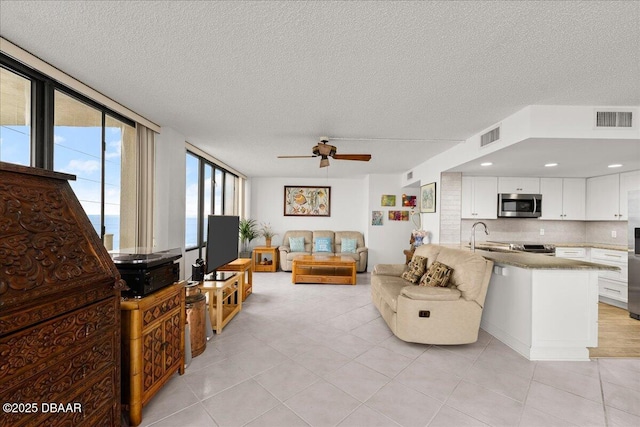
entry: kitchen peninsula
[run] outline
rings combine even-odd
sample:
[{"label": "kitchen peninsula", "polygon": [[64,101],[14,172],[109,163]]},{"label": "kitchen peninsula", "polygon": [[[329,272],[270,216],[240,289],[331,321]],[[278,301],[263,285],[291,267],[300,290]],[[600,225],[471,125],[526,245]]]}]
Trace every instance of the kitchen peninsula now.
[{"label": "kitchen peninsula", "polygon": [[494,269],[486,298],[481,327],[529,360],[589,360],[588,347],[598,347],[598,274],[604,270],[617,270],[612,266],[537,254],[499,250],[489,247],[480,247],[476,250],[486,258],[494,261]]}]

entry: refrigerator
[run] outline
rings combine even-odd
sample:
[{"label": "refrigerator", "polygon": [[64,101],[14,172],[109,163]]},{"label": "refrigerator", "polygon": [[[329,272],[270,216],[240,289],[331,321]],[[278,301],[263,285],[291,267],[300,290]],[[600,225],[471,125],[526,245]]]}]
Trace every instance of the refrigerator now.
[{"label": "refrigerator", "polygon": [[631,317],[640,321],[640,190],[628,192],[628,281],[628,309]]}]

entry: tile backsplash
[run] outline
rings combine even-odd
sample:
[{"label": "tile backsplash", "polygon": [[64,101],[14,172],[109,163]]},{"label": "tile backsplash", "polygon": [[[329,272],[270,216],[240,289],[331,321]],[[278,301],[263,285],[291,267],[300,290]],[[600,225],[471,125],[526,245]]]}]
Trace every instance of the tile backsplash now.
[{"label": "tile backsplash", "polygon": [[[480,230],[476,230],[476,241],[501,241],[551,243],[580,243],[584,242],[623,245],[627,245],[627,221],[554,221],[531,219],[504,219],[484,220],[490,234],[486,235]],[[477,221],[464,219],[461,222],[461,232],[460,241],[464,243],[470,241],[471,227]],[[612,237],[612,231],[615,231],[616,237]],[[542,228],[545,235],[540,235]]]}]

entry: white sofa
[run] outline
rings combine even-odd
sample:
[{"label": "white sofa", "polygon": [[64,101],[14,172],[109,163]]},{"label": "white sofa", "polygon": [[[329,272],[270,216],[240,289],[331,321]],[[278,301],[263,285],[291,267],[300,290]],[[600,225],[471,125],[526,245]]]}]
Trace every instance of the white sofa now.
[{"label": "white sofa", "polygon": [[[365,272],[367,267],[368,250],[365,245],[363,233],[355,231],[342,231],[318,230],[314,231],[306,230],[288,230],[283,236],[282,244],[279,248],[279,253],[280,267],[282,271],[291,271],[293,258],[299,255],[306,255],[319,254],[315,251],[316,247],[316,239],[321,238],[331,238],[331,252],[322,252],[321,254],[327,255],[346,256],[353,257],[356,261],[356,272]],[[304,237],[304,251],[300,252],[292,252],[289,243],[289,237]],[[355,253],[346,253],[342,251],[342,239],[356,239],[356,248]]]},{"label": "white sofa", "polygon": [[372,300],[393,333],[403,341],[428,344],[465,344],[477,341],[484,303],[493,267],[493,262],[470,250],[454,249],[432,244],[417,247],[413,255],[427,257],[427,268],[436,260],[452,268],[453,272],[447,287],[418,286],[402,278],[401,275],[407,266],[403,264],[379,264],[374,267],[371,280],[371,288]]}]

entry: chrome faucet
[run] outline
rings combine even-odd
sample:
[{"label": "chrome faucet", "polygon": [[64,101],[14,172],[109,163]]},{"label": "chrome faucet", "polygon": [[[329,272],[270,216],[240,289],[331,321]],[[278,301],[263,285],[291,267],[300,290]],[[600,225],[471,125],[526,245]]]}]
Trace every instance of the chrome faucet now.
[{"label": "chrome faucet", "polygon": [[481,225],[484,227],[484,231],[486,235],[490,235],[489,234],[486,224],[483,222],[477,222],[472,225],[471,233],[470,242],[471,251],[475,251],[475,229],[477,225]]}]

